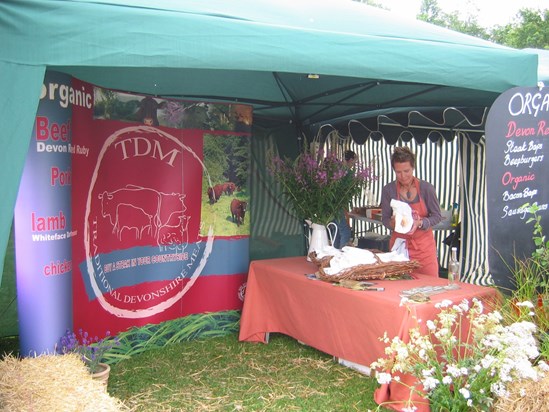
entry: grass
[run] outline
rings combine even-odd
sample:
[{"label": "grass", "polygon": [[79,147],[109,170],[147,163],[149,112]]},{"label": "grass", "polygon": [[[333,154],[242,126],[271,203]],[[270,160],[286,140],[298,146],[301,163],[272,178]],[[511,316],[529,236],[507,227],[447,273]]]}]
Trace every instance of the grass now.
[{"label": "grass", "polygon": [[237,411],[298,410],[348,411],[373,409],[377,406],[373,401],[373,391],[377,385],[374,380],[339,365],[330,357],[283,335],[273,335],[268,345],[238,342],[236,335],[232,334],[222,337],[175,344],[162,349],[149,351],[117,364],[112,370],[109,385],[109,393],[117,397],[138,411],[167,410]]},{"label": "grass", "polygon": [[[373,392],[378,386],[375,380],[336,363],[331,356],[299,343],[290,337],[280,334],[271,334],[269,345],[239,342],[235,332],[221,337],[209,338],[170,344],[162,348],[148,350],[112,365],[108,389],[109,394],[121,400],[134,411],[356,411],[376,410],[377,405],[373,400]],[[0,342],[0,355],[14,346],[14,339],[2,338]]]}]

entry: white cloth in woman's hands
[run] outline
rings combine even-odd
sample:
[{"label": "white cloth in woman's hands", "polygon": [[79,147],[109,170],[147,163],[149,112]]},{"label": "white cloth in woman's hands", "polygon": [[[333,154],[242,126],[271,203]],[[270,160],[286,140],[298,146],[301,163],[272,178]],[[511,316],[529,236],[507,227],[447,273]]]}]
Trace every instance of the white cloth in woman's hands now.
[{"label": "white cloth in woman's hands", "polygon": [[395,231],[399,233],[404,234],[408,233],[412,228],[414,221],[410,205],[404,202],[392,199],[390,205],[392,209],[393,213],[395,217]]}]

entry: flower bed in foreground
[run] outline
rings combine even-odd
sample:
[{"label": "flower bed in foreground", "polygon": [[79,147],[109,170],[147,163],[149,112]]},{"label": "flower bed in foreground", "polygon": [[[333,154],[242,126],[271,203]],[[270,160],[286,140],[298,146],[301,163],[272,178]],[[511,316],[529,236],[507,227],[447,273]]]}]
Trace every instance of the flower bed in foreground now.
[{"label": "flower bed in foreground", "polygon": [[[432,410],[458,412],[473,411],[491,411],[496,402],[511,398],[511,387],[518,388],[519,395],[525,393],[524,386],[537,385],[546,377],[548,366],[544,361],[539,361],[539,353],[535,336],[536,324],[524,320],[506,326],[499,311],[485,312],[481,301],[473,298],[472,302],[464,300],[457,305],[448,300],[435,304],[440,310],[435,320],[426,320],[424,331],[419,327],[409,330],[409,339],[382,337],[383,341],[388,344],[385,351],[387,356],[371,364],[379,383],[397,382],[407,386],[399,377],[402,373],[414,376],[418,384],[410,387],[410,394],[415,393],[428,399]],[[405,411],[414,411],[416,406],[411,398],[399,400],[407,405]],[[423,320],[417,319],[420,326]]]}]

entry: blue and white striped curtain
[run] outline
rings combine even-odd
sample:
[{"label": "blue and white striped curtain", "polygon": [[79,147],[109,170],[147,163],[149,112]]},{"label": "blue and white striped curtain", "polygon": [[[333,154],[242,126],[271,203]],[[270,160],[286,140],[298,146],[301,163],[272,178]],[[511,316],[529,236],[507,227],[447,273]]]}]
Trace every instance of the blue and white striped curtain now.
[{"label": "blue and white striped curtain", "polygon": [[[430,140],[420,144],[413,140],[406,141],[399,139],[396,145],[406,145],[416,153],[416,176],[433,184],[443,208],[451,208],[454,202],[460,203],[461,219],[461,258],[463,279],[468,282],[487,285],[492,283],[487,266],[485,164],[485,139],[474,144],[466,134],[460,133],[451,141],[440,139],[434,143]],[[281,195],[281,189],[268,173],[266,167],[268,156],[281,150],[277,145],[292,145],[296,155],[299,151],[299,141],[293,132],[284,131],[291,134],[282,137],[273,133],[254,133],[252,140],[252,155],[250,215],[252,224],[251,231],[250,253],[251,259],[303,255],[306,251],[306,243],[303,237],[303,227]],[[382,187],[395,178],[389,161],[394,147],[383,140],[368,139],[364,144],[355,144],[351,137],[340,138],[335,131],[328,136],[326,143],[340,154],[345,150],[354,150],[361,162],[372,165],[377,179],[369,188],[370,194],[365,191],[353,201],[352,206],[365,206],[371,198],[376,206],[380,203]],[[451,231],[435,231],[440,266],[447,267],[450,249],[443,242]],[[357,222],[354,229],[357,235],[369,230],[382,234],[389,234],[381,225],[373,228],[362,222]]]},{"label": "blue and white striped curtain", "polygon": [[493,281],[489,273],[488,260],[488,242],[486,183],[486,163],[485,159],[486,143],[484,136],[478,143],[474,143],[466,136],[460,136],[461,166],[463,173],[463,189],[461,193],[463,217],[462,224],[462,250],[466,252],[462,258],[462,271],[465,275],[465,281],[483,285],[494,285]]}]

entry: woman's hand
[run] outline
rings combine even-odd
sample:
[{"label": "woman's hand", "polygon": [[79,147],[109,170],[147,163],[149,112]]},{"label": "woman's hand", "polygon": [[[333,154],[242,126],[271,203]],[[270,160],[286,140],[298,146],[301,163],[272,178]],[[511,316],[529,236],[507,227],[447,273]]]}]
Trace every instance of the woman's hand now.
[{"label": "woman's hand", "polygon": [[417,212],[418,211],[413,210],[412,212],[413,224],[410,230],[407,234],[408,235],[413,235],[417,229],[421,227],[422,225],[422,219]]}]

